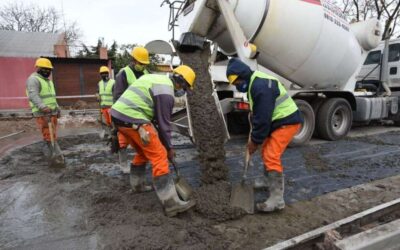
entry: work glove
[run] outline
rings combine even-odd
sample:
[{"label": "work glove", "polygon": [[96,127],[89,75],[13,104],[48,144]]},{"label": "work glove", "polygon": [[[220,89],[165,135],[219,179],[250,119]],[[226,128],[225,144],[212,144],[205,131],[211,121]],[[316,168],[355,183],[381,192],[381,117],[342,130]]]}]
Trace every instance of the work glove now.
[{"label": "work glove", "polygon": [[176,155],[174,149],[172,149],[172,148],[168,150],[167,155],[169,161],[172,162],[173,162]]},{"label": "work glove", "polygon": [[100,96],[97,92],[95,95],[97,101],[99,102],[100,100]]},{"label": "work glove", "polygon": [[250,155],[251,155],[256,152],[258,148],[258,144],[256,144],[250,139],[248,142],[247,146],[247,150],[248,150]]},{"label": "work glove", "polygon": [[139,134],[142,142],[144,146],[148,145],[150,142],[150,135],[148,131],[143,127],[145,126],[140,126],[138,129]]},{"label": "work glove", "polygon": [[40,108],[41,113],[42,112],[45,113],[51,113],[51,109],[49,107],[45,106],[46,107]]}]

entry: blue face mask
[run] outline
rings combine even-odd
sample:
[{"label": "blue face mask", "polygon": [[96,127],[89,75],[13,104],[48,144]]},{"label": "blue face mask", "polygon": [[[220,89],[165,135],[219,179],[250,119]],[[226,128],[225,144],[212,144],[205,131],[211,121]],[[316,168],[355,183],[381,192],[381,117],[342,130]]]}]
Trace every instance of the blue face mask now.
[{"label": "blue face mask", "polygon": [[248,84],[247,81],[242,80],[240,83],[235,85],[235,86],[237,90],[238,91],[244,93],[246,93],[248,88]]}]

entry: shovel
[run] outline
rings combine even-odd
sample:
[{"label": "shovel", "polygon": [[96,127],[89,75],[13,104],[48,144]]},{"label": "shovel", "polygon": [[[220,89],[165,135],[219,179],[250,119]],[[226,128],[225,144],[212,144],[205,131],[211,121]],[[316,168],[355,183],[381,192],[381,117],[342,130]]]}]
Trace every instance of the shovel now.
[{"label": "shovel", "polygon": [[171,162],[175,170],[176,174],[176,179],[174,180],[176,189],[178,194],[182,200],[187,201],[189,200],[192,193],[192,189],[191,187],[185,179],[181,176],[176,164],[175,160],[172,160]]},{"label": "shovel", "polygon": [[250,214],[254,214],[254,193],[253,186],[246,183],[247,176],[247,172],[250,160],[250,155],[247,149],[246,151],[245,160],[245,164],[242,178],[241,182],[236,185],[233,187],[230,199],[230,203],[232,207],[237,207],[241,208],[245,211]]},{"label": "shovel", "polygon": [[48,124],[50,136],[52,151],[51,149],[52,153],[50,156],[49,161],[49,166],[51,167],[60,168],[65,167],[65,162],[64,157],[61,152],[55,152],[58,151],[55,146],[55,142],[53,132],[54,131],[52,122],[51,121],[51,116],[48,120]]},{"label": "shovel", "polygon": [[[237,207],[241,208],[245,211],[250,214],[254,214],[254,192],[253,185],[246,184],[247,174],[248,169],[250,161],[250,155],[248,150],[246,148],[245,161],[245,162],[243,174],[241,182],[233,187],[230,199],[230,203],[232,207]],[[250,113],[248,118],[250,126],[249,141],[251,137],[251,135],[252,129],[250,117]]]}]

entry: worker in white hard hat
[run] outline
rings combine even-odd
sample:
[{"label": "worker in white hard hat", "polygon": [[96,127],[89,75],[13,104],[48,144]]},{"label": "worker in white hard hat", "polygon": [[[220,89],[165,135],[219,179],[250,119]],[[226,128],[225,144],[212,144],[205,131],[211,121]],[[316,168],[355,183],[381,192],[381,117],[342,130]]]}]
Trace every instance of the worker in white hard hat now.
[{"label": "worker in white hard hat", "polygon": [[167,216],[174,216],[178,213],[186,211],[195,204],[193,200],[186,202],[179,198],[172,177],[169,172],[169,165],[168,160],[173,161],[175,154],[171,142],[171,116],[174,104],[174,98],[179,89],[189,94],[193,87],[195,79],[195,73],[189,66],[182,65],[173,70],[173,74],[169,76],[165,75],[153,74],[144,75],[128,88],[118,100],[113,105],[111,109],[112,121],[117,127],[119,132],[125,135],[128,139],[130,145],[136,149],[136,153],[131,163],[130,180],[131,187],[134,192],[143,192],[151,190],[151,186],[146,184],[145,172],[147,163],[150,162],[152,170],[153,184],[157,195],[163,205],[164,211]]},{"label": "worker in white hard hat", "polygon": [[[122,68],[116,76],[116,80],[113,93],[113,101],[116,102],[129,86],[130,86],[141,76],[149,73],[146,68],[150,63],[150,59],[148,50],[145,47],[135,46],[130,53],[132,61],[126,67]],[[127,149],[128,143],[126,138],[120,133],[118,133],[118,137],[119,149],[118,148],[119,161],[122,169],[125,169],[129,167],[129,162],[127,158]]]}]

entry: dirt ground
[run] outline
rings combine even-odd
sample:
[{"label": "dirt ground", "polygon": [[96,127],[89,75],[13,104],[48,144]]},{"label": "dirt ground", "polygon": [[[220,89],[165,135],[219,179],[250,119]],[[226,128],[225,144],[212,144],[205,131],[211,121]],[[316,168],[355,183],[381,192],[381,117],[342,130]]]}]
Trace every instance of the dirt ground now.
[{"label": "dirt ground", "polygon": [[[117,156],[109,154],[108,147],[94,134],[70,135],[59,140],[67,161],[67,168],[59,170],[49,169],[42,153],[42,143],[37,143],[15,150],[0,159],[0,249],[214,249],[260,249],[271,245],[377,205],[400,197],[399,135],[394,132],[381,136],[372,136],[288,150],[284,160],[287,170],[285,198],[289,204],[284,211],[271,214],[244,215],[241,211],[227,207],[230,189],[229,182],[219,182],[213,185],[200,185],[198,180],[200,175],[194,147],[184,143],[177,149],[177,159],[183,174],[195,188],[196,207],[190,211],[173,218],[165,218],[155,193],[134,194],[130,192],[128,176],[122,174],[116,164]],[[227,145],[227,164],[230,168],[232,181],[238,181],[242,159],[242,146],[247,138],[242,138]],[[259,158],[254,158],[252,167],[260,174]],[[174,136],[174,143],[183,142],[180,137]],[[9,129],[16,124],[3,125],[2,129]],[[332,185],[323,186],[317,179]],[[307,176],[305,170],[312,180],[304,181]],[[303,178],[298,178],[304,171]],[[0,146],[6,142],[0,141]]]}]

